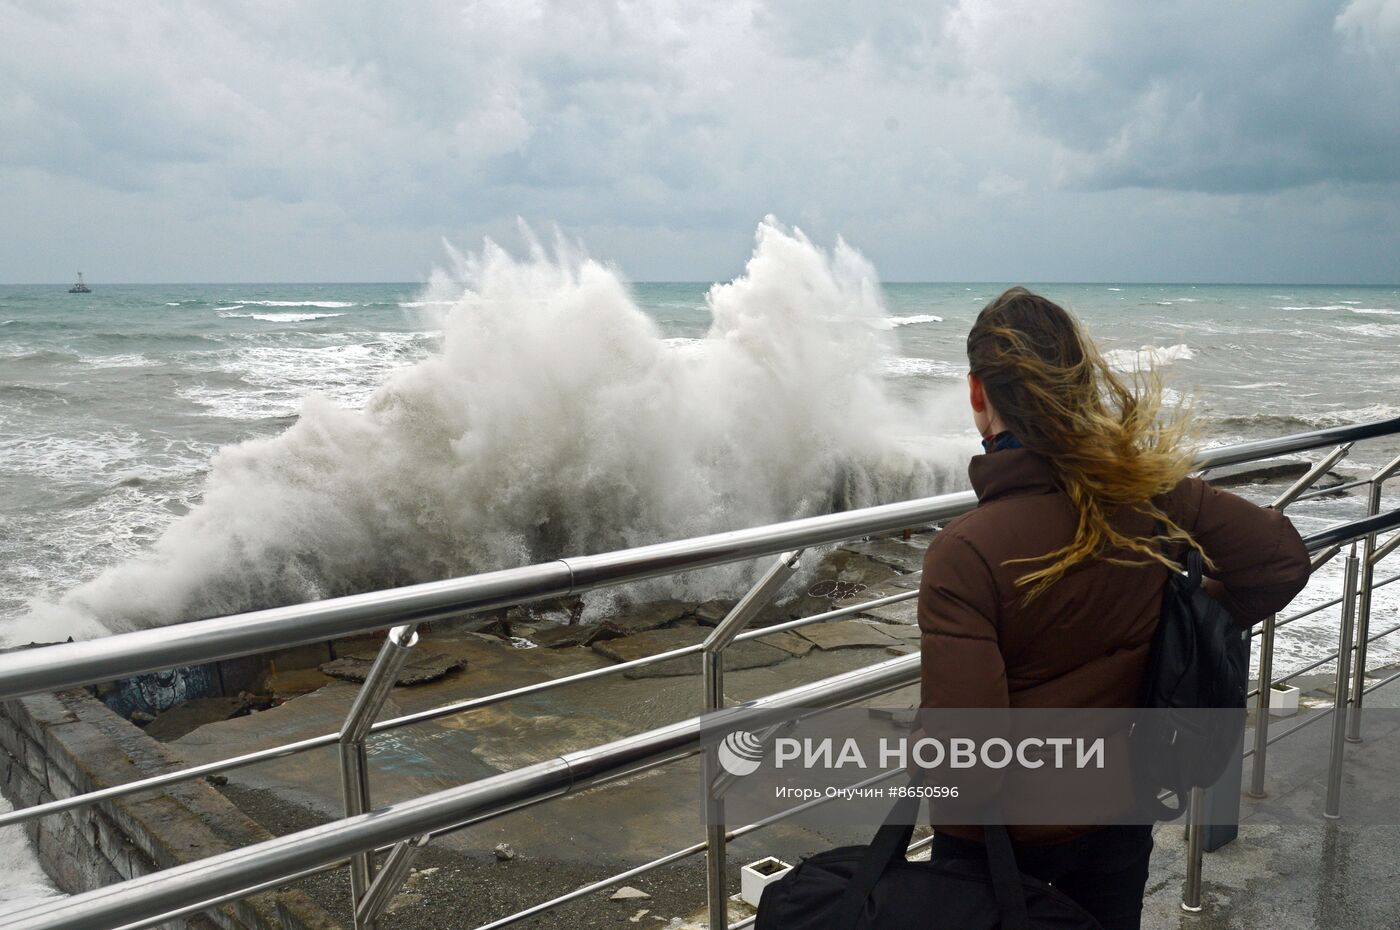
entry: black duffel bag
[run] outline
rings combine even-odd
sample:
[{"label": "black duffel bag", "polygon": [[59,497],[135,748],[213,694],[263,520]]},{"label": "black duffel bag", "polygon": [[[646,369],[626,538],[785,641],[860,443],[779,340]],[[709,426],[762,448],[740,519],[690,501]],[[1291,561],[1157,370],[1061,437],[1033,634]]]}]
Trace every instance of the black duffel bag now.
[{"label": "black duffel bag", "polygon": [[901,799],[869,846],[841,847],[809,857],[763,891],[754,930],[1102,930],[1101,925],[1079,905],[1047,883],[1018,872],[1008,831],[999,825],[984,828],[988,860],[960,859],[908,862],[905,856],[919,807],[918,799]]}]

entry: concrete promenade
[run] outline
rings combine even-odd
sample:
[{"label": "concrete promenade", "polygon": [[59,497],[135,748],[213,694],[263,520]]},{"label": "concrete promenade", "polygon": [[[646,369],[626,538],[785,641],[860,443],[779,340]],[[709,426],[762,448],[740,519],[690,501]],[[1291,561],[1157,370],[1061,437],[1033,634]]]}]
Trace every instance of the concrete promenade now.
[{"label": "concrete promenade", "polygon": [[[1240,838],[1204,859],[1204,911],[1186,915],[1179,906],[1186,868],[1181,824],[1158,825],[1144,920],[1148,930],[1242,928],[1382,930],[1400,928],[1400,832],[1400,815],[1400,689],[1400,682],[1369,697],[1365,742],[1348,745],[1342,821],[1322,822],[1330,722],[1322,720],[1270,748],[1267,800],[1245,803]],[[394,904],[386,928],[474,927],[702,840],[698,768],[691,760],[500,817],[434,841]],[[640,678],[609,676],[376,737],[371,749],[373,795],[376,806],[490,775],[693,715],[701,703],[701,679],[675,667],[670,675]],[[385,717],[612,664],[626,647],[512,648],[508,641],[472,632],[426,630],[419,649],[461,659],[466,667],[435,682],[394,689]],[[914,650],[912,604],[905,603],[860,623],[814,634],[781,657],[725,674],[729,699],[744,700]],[[282,685],[306,691],[267,711],[205,725],[170,742],[170,749],[192,761],[203,761],[337,730],[357,687],[308,672],[288,674]],[[339,815],[341,802],[333,752],[320,751],[230,773],[225,793],[273,833],[289,832]],[[681,928],[703,917],[704,864],[698,856],[626,882],[649,897],[615,901],[604,890],[516,926]],[[784,824],[749,835],[732,846],[731,881],[737,892],[739,864],[771,854],[790,861],[834,845],[869,839],[809,824]],[[905,563],[863,597],[909,585],[923,543],[915,538],[904,553],[882,540],[881,564]],[[344,878],[338,873],[309,880],[305,889],[334,916],[346,918]],[[657,627],[679,643],[704,635],[693,615]],[[875,702],[884,707],[913,706],[914,687]],[[516,854],[504,861],[492,853],[503,842]],[[366,638],[362,650],[372,653],[379,641]],[[655,636],[657,629],[630,632],[630,636]],[[1297,721],[1274,721],[1275,733]],[[337,644],[341,656],[356,644]]]}]

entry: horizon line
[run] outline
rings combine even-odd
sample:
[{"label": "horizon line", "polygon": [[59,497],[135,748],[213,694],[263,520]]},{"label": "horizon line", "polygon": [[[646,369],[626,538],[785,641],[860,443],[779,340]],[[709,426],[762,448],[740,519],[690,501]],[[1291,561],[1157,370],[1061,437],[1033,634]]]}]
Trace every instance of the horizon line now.
[{"label": "horizon line", "polygon": [[[1060,286],[1072,285],[1093,286],[1288,287],[1400,287],[1400,281],[1371,283],[1331,281],[1313,282],[1291,281],[1201,281],[1155,280],[1134,281],[1124,280],[1043,280],[1029,279],[1011,280],[908,280],[880,280],[881,286],[918,285],[1037,285]],[[331,286],[378,285],[382,286],[427,287],[426,282],[377,280],[296,281],[292,280],[247,280],[243,281],[112,281],[95,283],[114,287],[269,286]],[[700,279],[624,279],[627,285],[683,285],[710,286],[729,282]],[[72,281],[0,282],[0,287],[72,287]],[[87,281],[88,286],[93,286],[94,281]]]}]

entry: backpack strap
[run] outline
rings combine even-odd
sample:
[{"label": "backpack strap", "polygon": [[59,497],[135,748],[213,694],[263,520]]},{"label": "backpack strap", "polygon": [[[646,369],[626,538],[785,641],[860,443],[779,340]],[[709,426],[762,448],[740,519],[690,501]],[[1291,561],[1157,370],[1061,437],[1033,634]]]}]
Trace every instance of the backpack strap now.
[{"label": "backpack strap", "polygon": [[984,826],[984,836],[993,891],[1002,919],[1001,930],[1032,930],[1019,871],[1009,833],[1003,824]]},{"label": "backpack strap", "polygon": [[[1184,564],[1186,577],[1185,581],[1188,591],[1194,590],[1200,586],[1204,568],[1202,556],[1199,550],[1193,546],[1188,546]],[[1153,536],[1161,536],[1166,533],[1166,528],[1160,519],[1154,519],[1153,526]],[[1161,546],[1161,553],[1169,556],[1168,544],[1164,542]]]},{"label": "backpack strap", "polygon": [[[1151,815],[1154,820],[1171,821],[1181,817],[1189,805],[1189,790],[1180,776],[1180,772],[1176,772],[1175,784],[1167,786],[1176,799],[1176,807],[1172,806],[1160,798],[1154,790],[1142,799],[1143,813]],[[1203,560],[1200,551],[1193,546],[1188,546],[1184,562],[1185,574],[1173,572],[1167,583],[1182,586],[1188,595],[1200,587],[1203,571]],[[1166,528],[1160,519],[1154,519],[1153,534],[1160,536],[1166,533]],[[1167,555],[1167,543],[1162,544],[1162,553]]]},{"label": "backpack strap", "polygon": [[914,819],[918,812],[921,800],[916,797],[904,797],[897,801],[870,845],[837,905],[834,926],[853,929],[857,927],[870,894],[882,875],[896,859],[903,859],[912,836]]}]

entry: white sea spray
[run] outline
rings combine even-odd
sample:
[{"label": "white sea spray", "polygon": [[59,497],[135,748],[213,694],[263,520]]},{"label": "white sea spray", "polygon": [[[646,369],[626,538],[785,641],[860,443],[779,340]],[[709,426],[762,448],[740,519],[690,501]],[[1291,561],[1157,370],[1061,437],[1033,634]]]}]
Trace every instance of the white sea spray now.
[{"label": "white sea spray", "polygon": [[[968,450],[961,445],[902,441],[914,412],[887,396],[882,373],[892,349],[881,323],[889,317],[873,267],[843,241],[828,253],[770,218],[759,226],[755,250],[742,277],[709,290],[712,327],[701,342],[678,352],[634,301],[620,274],[565,241],[547,247],[530,237],[526,256],[517,258],[489,241],[478,255],[453,254],[452,267],[436,274],[419,304],[443,327],[442,350],[390,376],[360,410],[347,409],[322,396],[308,396],[294,425],[279,435],[223,448],[214,458],[201,504],[169,526],[149,550],[48,602],[37,602],[6,631],[12,641],[83,636],[303,601],[683,537],[937,492],[953,483]],[[754,569],[737,565],[648,584],[646,592],[698,598],[736,590]]]}]

